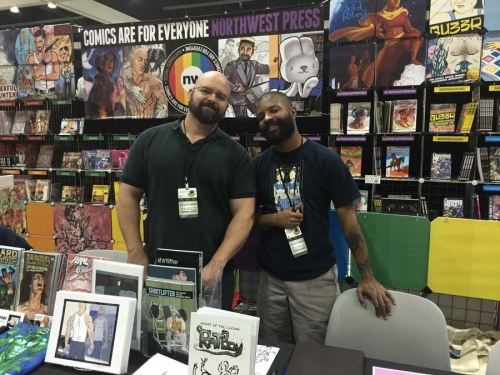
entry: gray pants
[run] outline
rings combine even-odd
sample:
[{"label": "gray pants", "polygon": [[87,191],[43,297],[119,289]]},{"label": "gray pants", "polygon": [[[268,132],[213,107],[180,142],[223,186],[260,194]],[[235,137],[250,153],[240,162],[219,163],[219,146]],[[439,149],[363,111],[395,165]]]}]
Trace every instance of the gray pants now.
[{"label": "gray pants", "polygon": [[283,281],[273,277],[261,270],[259,288],[257,298],[257,308],[260,319],[260,327],[259,338],[288,343],[313,342],[324,344],[328,323],[333,305],[340,292],[337,280],[338,273],[336,265],[331,269],[316,279],[301,281]]}]

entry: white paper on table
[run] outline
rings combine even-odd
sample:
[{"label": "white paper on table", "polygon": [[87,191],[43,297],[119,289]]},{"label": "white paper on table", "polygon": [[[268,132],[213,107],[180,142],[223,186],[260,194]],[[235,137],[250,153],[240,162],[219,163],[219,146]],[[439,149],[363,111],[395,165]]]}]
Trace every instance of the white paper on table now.
[{"label": "white paper on table", "polygon": [[259,345],[258,344],[257,349],[255,362],[255,375],[266,375],[269,371],[280,349],[275,347]]},{"label": "white paper on table", "polygon": [[373,367],[373,375],[428,375],[426,374],[418,373],[392,369],[383,368],[377,367]]},{"label": "white paper on table", "polygon": [[188,366],[180,362],[174,360],[158,353],[152,357],[132,375],[188,375]]}]

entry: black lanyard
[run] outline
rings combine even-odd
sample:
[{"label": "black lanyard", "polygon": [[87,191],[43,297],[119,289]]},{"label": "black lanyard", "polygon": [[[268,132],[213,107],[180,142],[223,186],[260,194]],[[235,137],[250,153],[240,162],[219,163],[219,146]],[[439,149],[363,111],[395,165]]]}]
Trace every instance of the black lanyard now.
[{"label": "black lanyard", "polygon": [[[293,190],[296,195],[296,189],[297,181],[299,180],[300,172],[300,165],[301,155],[304,137],[301,137],[301,144],[300,144],[298,153],[298,157],[297,161],[295,165],[296,173]],[[277,166],[282,181],[284,190],[290,207],[292,207],[292,211],[295,211],[295,206],[292,202],[291,197],[290,199],[289,189],[286,187],[285,180],[282,168],[276,164],[276,168]],[[274,149],[274,157],[276,163],[276,153]],[[289,174],[290,176],[290,172],[289,170]]]},{"label": "black lanyard", "polygon": [[[187,189],[189,188],[188,177],[189,177],[196,157],[198,153],[201,148],[208,140],[203,139],[203,142],[191,144],[187,136],[186,131],[185,120],[183,120],[181,126],[181,131],[186,139],[190,143],[186,147],[184,154],[184,180],[185,188]],[[196,146],[196,149],[193,151],[188,151],[188,147]],[[192,156],[188,161],[188,154],[191,152]],[[184,125],[184,131],[182,131],[182,125]],[[210,135],[207,137],[210,137],[211,133]]]}]

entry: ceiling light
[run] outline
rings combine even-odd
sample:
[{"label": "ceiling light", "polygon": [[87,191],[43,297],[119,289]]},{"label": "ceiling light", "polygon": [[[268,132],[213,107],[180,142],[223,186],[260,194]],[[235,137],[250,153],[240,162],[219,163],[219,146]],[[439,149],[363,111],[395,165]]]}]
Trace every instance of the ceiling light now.
[{"label": "ceiling light", "polygon": [[57,8],[56,4],[52,3],[54,2],[50,2],[47,4],[49,8],[53,9]]},{"label": "ceiling light", "polygon": [[14,13],[19,13],[19,11],[18,7],[14,6],[10,8],[10,11]]}]

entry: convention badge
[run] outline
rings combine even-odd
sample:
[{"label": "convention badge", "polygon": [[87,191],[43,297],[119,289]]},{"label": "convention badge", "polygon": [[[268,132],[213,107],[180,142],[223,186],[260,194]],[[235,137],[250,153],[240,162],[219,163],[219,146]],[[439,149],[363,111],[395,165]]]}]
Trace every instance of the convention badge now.
[{"label": "convention badge", "polygon": [[298,257],[307,254],[308,250],[300,228],[298,227],[294,229],[285,229],[285,233],[292,253],[294,257]]},{"label": "convention badge", "polygon": [[179,212],[179,216],[181,219],[190,218],[194,218],[198,217],[197,188],[178,188]]}]

